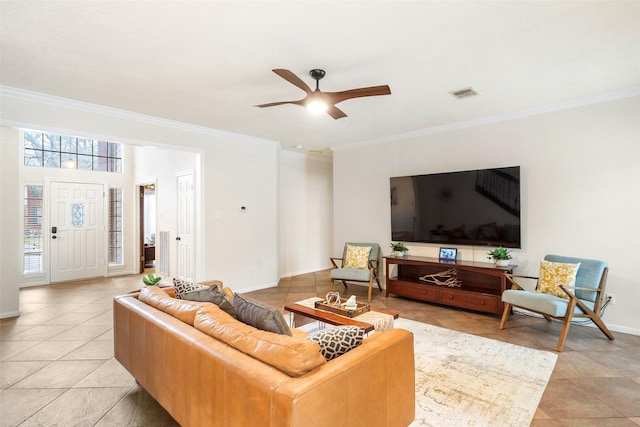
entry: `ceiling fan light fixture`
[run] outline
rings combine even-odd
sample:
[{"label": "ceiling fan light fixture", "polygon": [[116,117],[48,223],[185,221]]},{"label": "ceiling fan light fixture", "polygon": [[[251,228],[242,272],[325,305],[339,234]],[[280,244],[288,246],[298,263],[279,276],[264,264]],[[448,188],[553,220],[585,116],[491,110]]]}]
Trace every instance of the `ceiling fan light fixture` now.
[{"label": "ceiling fan light fixture", "polygon": [[328,108],[327,104],[321,101],[317,100],[315,101],[311,101],[306,104],[306,108],[313,114],[320,114],[326,112]]}]

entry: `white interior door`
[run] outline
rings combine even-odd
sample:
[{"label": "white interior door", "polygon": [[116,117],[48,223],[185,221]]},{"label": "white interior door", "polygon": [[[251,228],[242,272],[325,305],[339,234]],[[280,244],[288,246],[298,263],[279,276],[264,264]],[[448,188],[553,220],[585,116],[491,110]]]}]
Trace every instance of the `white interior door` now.
[{"label": "white interior door", "polygon": [[104,186],[100,184],[60,182],[51,182],[50,187],[50,281],[55,282],[101,276],[105,276],[105,237]]},{"label": "white interior door", "polygon": [[177,277],[183,280],[190,281],[195,281],[194,272],[195,268],[194,255],[194,197],[193,174],[189,173],[177,176],[177,183],[178,208],[177,217],[177,235],[176,239],[178,248]]}]

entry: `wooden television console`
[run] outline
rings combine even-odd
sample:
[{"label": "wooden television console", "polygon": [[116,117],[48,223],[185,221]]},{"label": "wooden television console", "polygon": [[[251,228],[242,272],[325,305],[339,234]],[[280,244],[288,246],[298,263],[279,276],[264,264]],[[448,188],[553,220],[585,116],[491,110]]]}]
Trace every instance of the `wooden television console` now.
[{"label": "wooden television console", "polygon": [[[502,293],[507,287],[505,273],[512,273],[517,266],[497,267],[490,263],[467,261],[449,261],[432,258],[413,256],[398,257],[392,256],[386,256],[386,296],[393,294],[419,300],[501,315],[504,307],[501,298]],[[419,279],[427,275],[432,275],[450,269],[457,270],[457,277],[461,282],[461,287],[451,287],[429,283]],[[397,266],[394,277],[390,273],[393,264]]]}]

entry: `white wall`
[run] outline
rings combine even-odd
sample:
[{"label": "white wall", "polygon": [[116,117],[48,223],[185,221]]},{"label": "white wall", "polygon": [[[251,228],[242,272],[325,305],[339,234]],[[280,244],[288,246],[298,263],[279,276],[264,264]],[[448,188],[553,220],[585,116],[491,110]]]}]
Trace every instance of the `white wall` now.
[{"label": "white wall", "polygon": [[[201,204],[195,206],[201,213],[200,238],[196,248],[197,281],[216,277],[235,290],[251,290],[275,285],[278,281],[277,208],[279,147],[275,142],[188,125],[30,92],[3,88],[0,99],[2,112],[1,125],[6,127],[36,129],[64,134],[87,136],[135,145],[149,145],[174,148],[186,147],[190,150],[200,152],[200,176],[195,176],[199,186]],[[19,226],[19,213],[3,212],[2,227],[10,230]],[[0,175],[3,182],[14,180],[11,169],[3,167]],[[17,284],[9,283],[10,295],[17,291]],[[212,212],[222,212],[222,218],[213,219]],[[240,205],[248,206],[247,212],[239,213]]]},{"label": "white wall", "polygon": [[332,162],[327,159],[311,157],[303,154],[289,151],[282,151],[280,158],[280,178],[279,213],[280,261],[279,266],[281,278],[327,269],[331,266],[329,258],[334,255],[332,251],[333,203],[333,195]]},{"label": "white wall", "polygon": [[[150,183],[155,183],[155,196],[156,210],[153,221],[157,227],[149,233],[156,233],[156,262],[158,258],[157,231],[169,231],[170,240],[169,251],[170,276],[162,279],[171,282],[172,277],[177,276],[177,246],[173,240],[177,235],[177,175],[186,172],[192,172],[194,176],[195,189],[194,204],[201,206],[200,194],[200,183],[195,181],[200,174],[200,154],[185,150],[142,147],[134,147],[134,183],[138,185]],[[194,219],[195,223],[202,223],[201,210],[196,210]],[[197,248],[201,236],[196,233],[194,242]]]},{"label": "white wall", "polygon": [[[607,309],[604,320],[614,330],[640,334],[640,313],[637,308],[640,296],[640,164],[640,97],[629,98],[490,124],[334,152],[334,252],[338,251],[346,240],[378,241],[389,255],[390,229],[389,177],[505,166],[521,166],[523,249],[513,251],[518,273],[537,273],[539,262],[548,253],[606,260],[609,266],[608,292],[616,295],[617,303]],[[463,259],[484,261],[487,248],[461,246],[458,253]],[[412,255],[437,256],[438,245],[422,244],[408,244]]]},{"label": "white wall", "polygon": [[20,255],[21,235],[17,220],[22,213],[23,206],[21,198],[20,188],[17,183],[18,169],[20,159],[18,145],[12,142],[18,138],[19,131],[0,127],[0,260],[0,318],[19,315],[19,284],[22,278],[22,259]]}]

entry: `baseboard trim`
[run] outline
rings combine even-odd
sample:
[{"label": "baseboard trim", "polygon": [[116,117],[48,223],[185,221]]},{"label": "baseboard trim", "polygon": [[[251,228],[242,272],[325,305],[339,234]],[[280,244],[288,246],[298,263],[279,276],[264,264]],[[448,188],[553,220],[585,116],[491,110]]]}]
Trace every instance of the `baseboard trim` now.
[{"label": "baseboard trim", "polygon": [[311,269],[303,270],[295,272],[285,273],[281,275],[280,276],[281,280],[283,278],[295,277],[294,276],[312,273],[331,269],[331,265],[326,265],[328,266],[323,266]]},{"label": "baseboard trim", "polygon": [[636,328],[632,328],[624,326],[614,325],[607,324],[608,329],[609,329],[614,332],[618,332],[633,335],[640,336],[640,329]]},{"label": "baseboard trim", "polygon": [[0,319],[2,319],[14,317],[19,317],[21,313],[19,312],[21,311],[12,311],[10,312],[0,313]]},{"label": "baseboard trim", "polygon": [[39,286],[49,285],[49,282],[47,281],[37,281],[39,282],[25,283],[19,285],[19,289],[32,287]]}]

